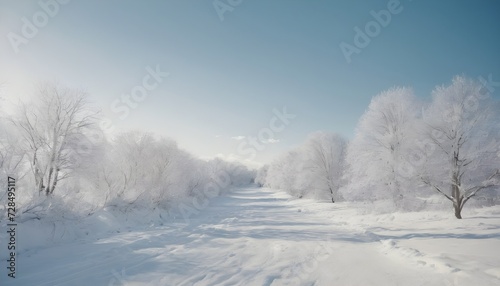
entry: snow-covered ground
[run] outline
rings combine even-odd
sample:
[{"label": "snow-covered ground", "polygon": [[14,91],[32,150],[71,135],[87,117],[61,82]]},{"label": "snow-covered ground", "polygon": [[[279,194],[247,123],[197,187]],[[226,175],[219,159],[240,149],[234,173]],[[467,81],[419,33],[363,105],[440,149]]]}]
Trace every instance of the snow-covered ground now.
[{"label": "snow-covered ground", "polygon": [[[305,199],[293,200],[286,193],[250,187],[235,190],[223,196],[212,199],[209,206],[186,222],[183,218],[167,219],[163,225],[140,225],[128,228],[115,226],[121,222],[102,214],[95,215],[89,223],[96,219],[109,220],[110,227],[122,230],[80,236],[74,241],[26,249],[18,255],[17,279],[8,279],[2,269],[1,285],[237,285],[465,285],[500,285],[500,207],[485,208],[477,210],[464,210],[464,220],[455,219],[452,212],[433,212],[382,214],[361,213],[350,203],[326,203]],[[21,232],[22,228],[17,232],[20,245],[24,235],[36,238],[35,232]]]}]

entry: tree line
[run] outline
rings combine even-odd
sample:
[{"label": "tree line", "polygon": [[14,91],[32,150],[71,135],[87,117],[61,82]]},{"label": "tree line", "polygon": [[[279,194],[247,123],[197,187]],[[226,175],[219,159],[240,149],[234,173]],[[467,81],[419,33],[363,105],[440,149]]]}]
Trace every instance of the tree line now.
[{"label": "tree line", "polygon": [[[216,159],[205,161],[197,158],[178,147],[175,141],[142,131],[132,131],[111,135],[104,132],[100,125],[101,119],[99,111],[90,103],[86,92],[50,83],[43,83],[31,100],[18,103],[9,113],[1,108],[0,135],[0,184],[5,185],[3,181],[10,175],[18,178],[19,190],[18,205],[22,206],[17,212],[27,218],[40,218],[52,212],[75,213],[79,215],[87,215],[104,208],[117,208],[121,210],[132,208],[144,208],[149,209],[160,208],[168,210],[193,197],[202,196],[204,191],[214,180],[223,177],[230,181],[224,185],[228,187],[252,183],[256,172],[241,165]],[[4,187],[0,192],[0,200],[5,196]]]},{"label": "tree line", "polygon": [[421,208],[425,198],[436,192],[451,202],[456,219],[462,218],[461,212],[466,202],[480,194],[498,203],[500,179],[500,103],[493,99],[488,89],[479,82],[463,76],[456,76],[449,85],[437,86],[432,92],[432,99],[428,102],[419,99],[410,88],[397,87],[384,91],[374,97],[358,123],[354,138],[349,142],[336,134],[321,132],[311,134],[305,143],[260,169],[255,180],[261,185],[284,190],[297,197],[309,195],[333,201],[345,200],[352,201],[390,201],[395,210],[415,210]]}]

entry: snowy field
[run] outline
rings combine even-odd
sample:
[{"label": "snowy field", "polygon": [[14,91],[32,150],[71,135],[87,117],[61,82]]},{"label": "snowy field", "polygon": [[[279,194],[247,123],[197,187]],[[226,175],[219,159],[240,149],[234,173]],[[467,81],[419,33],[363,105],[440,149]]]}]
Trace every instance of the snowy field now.
[{"label": "snowy field", "polygon": [[[223,196],[212,199],[209,206],[186,222],[183,218],[165,219],[163,227],[158,223],[132,225],[105,213],[97,214],[78,225],[67,224],[67,238],[48,246],[43,234],[37,237],[34,226],[18,227],[19,245],[37,240],[40,245],[19,252],[17,279],[5,279],[5,259],[2,255],[2,285],[264,285],[500,285],[500,206],[473,210],[464,209],[464,220],[454,219],[452,211],[385,214],[360,213],[352,203],[324,203],[306,199],[294,200],[284,192],[250,187],[237,189]],[[46,237],[65,238],[65,231],[59,227],[47,230]],[[111,227],[107,231],[94,229],[107,224]]]}]

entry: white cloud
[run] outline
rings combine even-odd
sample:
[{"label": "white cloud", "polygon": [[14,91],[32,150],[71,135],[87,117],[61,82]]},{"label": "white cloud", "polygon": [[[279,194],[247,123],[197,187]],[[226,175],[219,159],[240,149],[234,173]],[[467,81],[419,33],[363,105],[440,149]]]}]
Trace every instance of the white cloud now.
[{"label": "white cloud", "polygon": [[246,136],[233,136],[235,137],[231,137],[231,139],[235,140],[240,141],[246,138]]},{"label": "white cloud", "polygon": [[278,143],[281,141],[278,139],[271,138],[269,139],[264,143],[275,144],[273,143]]}]

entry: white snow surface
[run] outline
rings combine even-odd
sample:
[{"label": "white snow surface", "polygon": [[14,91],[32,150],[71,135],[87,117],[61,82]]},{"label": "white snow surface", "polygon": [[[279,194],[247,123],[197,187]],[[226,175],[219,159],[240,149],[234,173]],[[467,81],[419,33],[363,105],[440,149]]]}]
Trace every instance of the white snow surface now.
[{"label": "white snow surface", "polygon": [[[247,187],[237,189],[210,200],[210,205],[187,221],[181,217],[165,219],[163,225],[144,216],[139,215],[131,222],[105,212],[96,214],[86,220],[52,228],[27,224],[19,227],[17,235],[20,251],[17,258],[16,279],[7,278],[5,268],[5,251],[1,256],[1,285],[188,285],[397,285],[500,285],[500,206],[464,211],[462,220],[455,219],[451,210],[409,213],[377,214],[359,210],[360,204],[322,202],[306,199],[292,199],[287,193],[264,188]],[[0,238],[5,242],[5,233]]]}]

